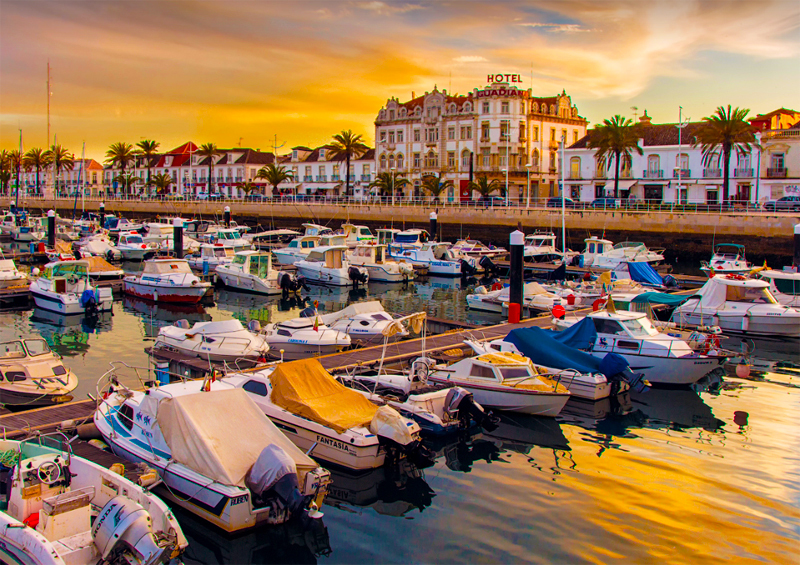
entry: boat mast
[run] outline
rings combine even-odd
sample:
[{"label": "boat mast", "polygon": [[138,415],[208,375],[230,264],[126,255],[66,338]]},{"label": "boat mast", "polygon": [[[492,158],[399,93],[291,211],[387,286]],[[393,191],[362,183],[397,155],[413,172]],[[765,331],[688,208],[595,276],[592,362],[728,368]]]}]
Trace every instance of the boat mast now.
[{"label": "boat mast", "polygon": [[[20,184],[21,181],[18,174],[18,180],[16,190],[15,209],[18,209],[18,204]],[[19,154],[20,160],[22,159],[23,151],[22,130],[20,127],[19,150]],[[21,163],[20,166],[21,169]]]},{"label": "boat mast", "polygon": [[566,135],[562,133],[561,142],[561,187],[562,209],[562,262],[566,262],[566,250],[565,227],[565,188],[564,179],[565,157],[565,141]]}]

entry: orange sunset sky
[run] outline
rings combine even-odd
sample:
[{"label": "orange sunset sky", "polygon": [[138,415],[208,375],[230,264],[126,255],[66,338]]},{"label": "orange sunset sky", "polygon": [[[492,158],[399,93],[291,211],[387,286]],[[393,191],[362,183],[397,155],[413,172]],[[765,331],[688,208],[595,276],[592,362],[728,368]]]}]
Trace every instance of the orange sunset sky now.
[{"label": "orange sunset sky", "polygon": [[88,155],[101,161],[109,143],[157,139],[163,151],[189,140],[270,150],[276,135],[282,153],[296,145],[318,146],[343,129],[354,129],[372,143],[376,113],[391,95],[403,101],[437,87],[462,94],[485,84],[487,73],[519,73],[536,96],[549,96],[565,90],[592,124],[618,113],[632,118],[646,109],[655,122],[677,121],[679,104],[694,121],[710,114],[721,104],[751,108],[751,116],[781,107],[800,109],[800,1],[735,0],[486,2],[472,1],[397,2],[192,0],[188,1],[136,0],[0,0],[0,148],[17,148],[21,128],[25,148],[47,145],[47,61],[52,65],[51,136],[79,155],[85,140]]}]

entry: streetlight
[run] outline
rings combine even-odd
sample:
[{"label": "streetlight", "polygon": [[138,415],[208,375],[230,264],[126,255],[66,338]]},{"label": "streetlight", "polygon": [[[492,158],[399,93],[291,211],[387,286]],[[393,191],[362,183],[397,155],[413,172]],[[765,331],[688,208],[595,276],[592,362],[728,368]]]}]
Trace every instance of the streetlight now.
[{"label": "streetlight", "polygon": [[526,209],[530,209],[530,172],[531,164],[527,163],[525,166],[527,170],[527,186],[526,190],[527,192]]},{"label": "streetlight", "polygon": [[395,172],[396,168],[395,167],[391,167],[392,183],[392,206],[396,205],[395,204]]},{"label": "streetlight", "polygon": [[[681,133],[682,135],[682,129],[687,126],[691,118],[687,118],[685,123],[682,118],[682,106],[679,106],[679,122],[677,126],[679,135],[678,144],[678,154],[676,170],[679,170],[678,175],[678,202],[681,203],[682,199],[681,194],[682,188],[683,168],[681,148],[682,144]],[[688,194],[687,199],[688,201]]]},{"label": "streetlight", "polygon": [[505,202],[506,208],[509,204],[508,183],[508,168],[503,168],[505,169],[501,169],[501,172],[505,173],[506,177],[505,186]]}]

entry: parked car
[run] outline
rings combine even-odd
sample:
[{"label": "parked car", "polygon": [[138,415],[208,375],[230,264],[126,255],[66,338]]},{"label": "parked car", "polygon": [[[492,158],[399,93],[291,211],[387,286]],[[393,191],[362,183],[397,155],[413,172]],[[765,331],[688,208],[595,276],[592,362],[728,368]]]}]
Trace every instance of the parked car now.
[{"label": "parked car", "polygon": [[254,194],[249,194],[244,197],[244,201],[255,202],[262,202],[268,200],[268,199],[265,195],[258,193],[252,193]]},{"label": "parked car", "polygon": [[591,204],[591,208],[604,208],[602,209],[611,208],[615,208],[619,207],[618,199],[611,197],[602,197],[600,198],[596,198]]},{"label": "parked car", "polygon": [[482,200],[481,203],[486,206],[494,207],[499,206],[506,206],[511,204],[507,203],[505,198],[497,196],[489,196]]},{"label": "parked car", "polygon": [[800,196],[786,196],[774,201],[768,201],[764,203],[764,209],[774,211],[800,211]]},{"label": "parked car", "polygon": [[[562,208],[562,197],[552,197],[547,200],[546,206],[552,208]],[[563,205],[566,208],[576,208],[577,206],[576,202],[570,198],[565,198]]]}]

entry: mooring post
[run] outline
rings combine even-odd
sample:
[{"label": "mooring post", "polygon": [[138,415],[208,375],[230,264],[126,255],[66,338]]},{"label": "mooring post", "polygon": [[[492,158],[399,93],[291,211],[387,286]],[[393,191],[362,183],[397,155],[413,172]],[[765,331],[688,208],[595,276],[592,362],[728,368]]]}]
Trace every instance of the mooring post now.
[{"label": "mooring post", "polygon": [[228,228],[230,227],[231,219],[231,210],[229,206],[225,206],[223,215],[223,219],[225,227]]},{"label": "mooring post", "polygon": [[800,223],[794,226],[794,244],[793,265],[796,271],[800,272]]},{"label": "mooring post", "polygon": [[430,213],[429,220],[430,236],[432,241],[437,241],[437,219],[438,217],[436,211]]},{"label": "mooring post", "polygon": [[183,258],[183,220],[180,218],[173,218],[173,250],[176,258],[181,259]]},{"label": "mooring post", "polygon": [[524,232],[516,230],[510,234],[510,269],[509,274],[510,280],[508,318],[509,323],[518,323],[521,318],[521,313],[523,294],[523,266]]},{"label": "mooring post", "polygon": [[101,202],[99,206],[99,227],[101,230],[104,226],[105,207],[104,202]]},{"label": "mooring post", "polygon": [[55,211],[51,209],[47,214],[47,220],[48,232],[47,237],[48,245],[51,249],[55,247],[56,233],[56,222]]}]

